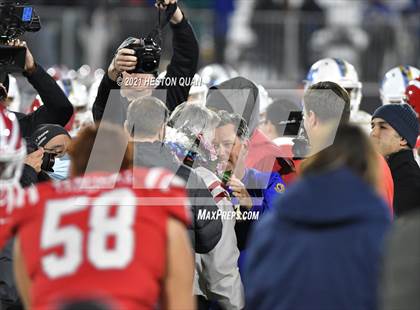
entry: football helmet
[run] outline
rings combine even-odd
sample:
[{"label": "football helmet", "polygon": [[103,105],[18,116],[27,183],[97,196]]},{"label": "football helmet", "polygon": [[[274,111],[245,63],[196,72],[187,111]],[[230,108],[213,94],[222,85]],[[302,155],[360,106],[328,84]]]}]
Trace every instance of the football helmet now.
[{"label": "football helmet", "polygon": [[10,112],[4,108],[0,106],[0,188],[7,185],[19,184],[18,183],[21,176],[26,153],[26,146],[20,132],[19,124],[15,114]]},{"label": "football helmet", "polygon": [[234,70],[231,66],[227,65],[215,64],[210,65],[206,66],[201,69],[198,74],[202,77],[202,83],[210,89],[212,87],[220,84],[228,80],[239,76],[238,72]]},{"label": "football helmet", "polygon": [[88,110],[91,111],[92,109],[97,96],[99,87],[105,74],[104,70],[100,69],[97,69],[94,74],[94,78],[93,82],[90,86],[88,93]]},{"label": "football helmet", "polygon": [[93,123],[92,113],[89,109],[89,95],[87,87],[78,80],[71,78],[65,78],[67,79],[62,79],[56,82],[66,95],[68,99],[72,104],[74,109],[74,113],[73,117],[66,126],[66,129],[71,132],[77,132],[80,127],[86,122],[90,122],[89,115]]},{"label": "football helmet", "polygon": [[40,96],[38,95],[37,94],[35,98],[29,107],[27,111],[27,114],[29,114],[36,111],[37,110],[42,106],[43,106],[43,102]]},{"label": "football helmet", "polygon": [[357,125],[368,135],[371,133],[372,129],[371,130],[371,125],[372,115],[365,111],[361,110],[357,111],[352,111],[350,115],[350,123]]},{"label": "football helmet", "polygon": [[325,58],[318,61],[312,65],[304,81],[305,90],[311,86],[319,82],[329,81],[337,83],[348,91],[351,99],[351,111],[357,111],[359,110],[362,97],[362,84],[359,80],[358,74],[353,65],[342,59],[336,58]]},{"label": "football helmet", "polygon": [[417,77],[417,78],[409,82],[405,92],[405,101],[412,106],[416,113],[420,121],[420,77]]},{"label": "football helmet", "polygon": [[86,86],[81,83],[77,80],[73,79],[60,79],[57,83],[66,95],[72,104],[75,109],[83,108],[87,108],[89,101],[88,91]]},{"label": "football helmet", "polygon": [[273,99],[272,98],[266,89],[263,85],[257,85],[258,89],[258,94],[260,111],[260,116],[266,112],[268,106],[273,103]]},{"label": "football helmet", "polygon": [[410,81],[415,79],[420,76],[420,70],[414,67],[406,65],[408,66],[401,66],[395,67],[388,71],[385,75],[380,88],[380,94],[381,100],[383,105],[387,104],[396,103],[402,103],[406,89]]},{"label": "football helmet", "polygon": [[207,93],[208,93],[208,89],[206,85],[204,84],[200,75],[199,74],[195,74],[189,93],[189,96],[188,101],[193,101],[205,105]]},{"label": "football helmet", "polygon": [[8,108],[11,111],[20,112],[21,104],[21,97],[20,92],[16,78],[10,75],[9,74],[9,79],[10,79],[9,83],[8,100],[10,100],[10,102]]}]

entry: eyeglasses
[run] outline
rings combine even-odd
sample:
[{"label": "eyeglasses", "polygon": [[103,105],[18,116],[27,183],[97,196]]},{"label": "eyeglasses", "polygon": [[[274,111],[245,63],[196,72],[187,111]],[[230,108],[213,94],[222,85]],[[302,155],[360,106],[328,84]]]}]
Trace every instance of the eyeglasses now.
[{"label": "eyeglasses", "polygon": [[65,153],[65,146],[63,145],[57,145],[51,148],[44,148],[44,150],[46,153],[50,153],[55,154],[59,157],[63,156]]}]

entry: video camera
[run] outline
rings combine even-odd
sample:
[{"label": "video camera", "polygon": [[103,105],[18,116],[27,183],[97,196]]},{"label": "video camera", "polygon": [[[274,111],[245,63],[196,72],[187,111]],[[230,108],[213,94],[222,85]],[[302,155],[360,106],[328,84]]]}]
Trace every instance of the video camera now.
[{"label": "video camera", "polygon": [[5,72],[9,73],[16,72],[23,72],[25,64],[26,48],[22,47],[16,47],[5,45],[11,40],[16,39],[23,35],[26,32],[38,32],[41,28],[40,19],[32,6],[25,5],[18,1],[0,0],[0,72]]}]

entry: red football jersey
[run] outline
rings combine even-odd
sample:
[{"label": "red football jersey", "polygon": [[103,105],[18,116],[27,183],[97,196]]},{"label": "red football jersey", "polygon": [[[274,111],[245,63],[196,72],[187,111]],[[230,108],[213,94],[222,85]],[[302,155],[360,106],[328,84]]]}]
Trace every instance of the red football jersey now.
[{"label": "red football jersey", "polygon": [[256,129],[250,140],[249,147],[248,155],[246,159],[246,168],[253,168],[263,172],[267,172],[278,171],[279,167],[276,160],[276,157],[285,157],[282,149],[276,145],[270,140],[258,129]]},{"label": "red football jersey", "polygon": [[[393,208],[394,186],[392,175],[389,167],[384,157],[377,153],[378,159],[378,170],[380,174],[379,178],[380,180],[379,187],[380,193],[379,193],[388,206],[392,216],[394,215]],[[295,167],[298,174],[302,173],[301,172],[301,166],[302,160],[294,160]]]},{"label": "red football jersey", "polygon": [[38,187],[36,202],[13,210],[6,226],[9,232],[13,232],[18,235],[26,269],[32,282],[31,293],[32,309],[53,309],[62,300],[94,298],[111,300],[116,309],[151,309],[156,305],[161,294],[161,285],[165,274],[167,233],[166,229],[168,218],[173,217],[188,225],[189,217],[185,207],[187,203],[186,196],[182,181],[162,169],[136,169],[133,171],[126,171],[118,175],[89,175],[84,177],[58,183],[47,183]]},{"label": "red football jersey", "polygon": [[[277,159],[280,158],[288,159],[290,163],[294,163],[289,159],[293,158],[292,146],[288,145],[283,145],[279,146],[275,144],[258,129],[256,129],[250,140],[248,154],[245,164],[247,168],[253,168],[263,172],[280,172],[282,167]],[[293,182],[297,176],[295,171],[290,173],[281,175],[282,179],[288,184]]]}]

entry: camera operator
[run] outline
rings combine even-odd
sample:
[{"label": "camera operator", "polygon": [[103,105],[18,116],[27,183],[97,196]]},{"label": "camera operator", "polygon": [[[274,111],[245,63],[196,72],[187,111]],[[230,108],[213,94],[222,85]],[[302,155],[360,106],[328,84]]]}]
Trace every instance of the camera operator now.
[{"label": "camera operator", "polygon": [[[73,106],[60,88],[53,79],[40,65],[36,63],[25,41],[17,39],[9,42],[9,46],[22,47],[26,47],[26,52],[25,65],[23,74],[38,93],[45,104],[38,109],[30,114],[25,114],[12,111],[17,116],[23,137],[29,137],[39,125],[48,123],[65,126],[73,114]],[[0,105],[4,105],[9,89],[9,77],[7,72],[0,72]]]},{"label": "camera operator", "polygon": [[[45,71],[40,65],[36,63],[32,54],[28,48],[25,42],[18,39],[8,40],[6,45],[26,48],[23,71],[23,74],[39,94],[45,104],[34,112],[27,115],[17,112],[13,112],[18,120],[21,134],[24,137],[30,137],[39,125],[47,123],[57,124],[65,126],[73,114],[73,109],[72,105],[58,85]],[[13,278],[12,257],[12,249],[13,245],[11,241],[0,253],[0,309],[14,310],[23,309],[22,305],[17,294]],[[28,154],[25,160],[25,165],[22,173],[21,186],[27,186],[40,180],[39,173],[41,173],[43,160],[45,158],[44,149],[36,147],[33,152]],[[0,108],[7,108],[7,99],[9,94],[10,78],[6,70],[0,69]],[[8,17],[6,12],[1,18],[2,30],[6,29],[3,24],[7,22]],[[31,24],[37,24],[32,18]],[[14,23],[13,27],[17,27]]]},{"label": "camera operator", "polygon": [[[111,62],[107,73],[104,77],[100,85],[97,96],[92,110],[95,121],[100,121],[104,117],[108,121],[122,125],[125,121],[128,102],[118,94],[119,98],[115,98],[112,93],[110,98],[111,90],[121,89],[121,75],[134,71],[141,60],[136,57],[136,51],[124,45],[125,41]],[[193,78],[197,70],[199,51],[198,43],[194,34],[193,29],[181,10],[177,5],[177,0],[162,0],[157,2],[156,7],[163,12],[176,8],[170,20],[170,26],[173,32],[173,55],[167,69],[166,78],[178,80],[181,78],[188,80]],[[154,89],[167,91],[166,98],[159,98],[166,103],[167,107],[170,111],[174,110],[176,106],[184,102],[188,99],[188,95],[191,85],[179,83],[168,86],[160,84]],[[142,79],[154,79],[157,75],[157,71],[152,73],[148,72],[142,75]],[[113,112],[104,114],[106,107]],[[142,92],[146,95],[150,95],[150,93]],[[152,94],[157,97],[162,97],[156,94]],[[139,39],[134,43],[140,43]],[[112,106],[107,107],[107,103]]]},{"label": "camera operator", "polygon": [[[37,127],[43,124],[58,124],[64,127],[73,115],[73,106],[61,89],[54,80],[40,65],[36,63],[32,54],[24,41],[18,39],[9,41],[8,45],[16,47],[26,47],[25,65],[23,74],[28,80],[31,85],[36,89],[45,104],[35,111],[29,114],[25,114],[12,111],[18,119],[21,130],[22,136],[26,138],[30,137],[34,132]],[[38,179],[37,175],[41,172],[40,168],[44,154],[43,148],[40,148],[28,153],[22,175],[22,186],[26,186],[34,183]],[[0,105],[5,106],[5,101],[8,95],[10,80],[9,75],[5,72],[0,72]],[[45,180],[41,176],[40,180]]]}]

